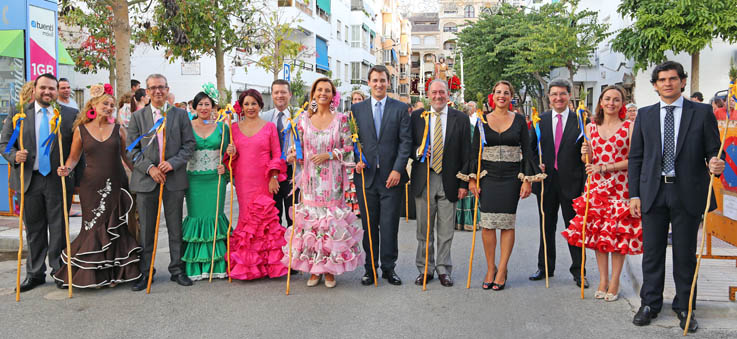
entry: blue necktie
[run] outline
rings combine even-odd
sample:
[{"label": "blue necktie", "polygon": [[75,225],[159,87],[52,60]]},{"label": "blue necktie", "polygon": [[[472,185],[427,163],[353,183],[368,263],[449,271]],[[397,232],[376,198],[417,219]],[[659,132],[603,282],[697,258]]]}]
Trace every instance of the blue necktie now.
[{"label": "blue necktie", "polygon": [[380,130],[383,113],[382,104],[380,100],[376,105],[373,116],[374,120],[376,136],[378,141],[378,139],[380,135]]},{"label": "blue necktie", "polygon": [[41,123],[39,129],[39,134],[37,150],[37,154],[39,161],[39,172],[45,176],[49,174],[51,169],[49,153],[49,155],[45,155],[41,143],[47,139],[50,133],[49,120],[48,115],[48,111],[46,108],[42,108],[42,116]]}]

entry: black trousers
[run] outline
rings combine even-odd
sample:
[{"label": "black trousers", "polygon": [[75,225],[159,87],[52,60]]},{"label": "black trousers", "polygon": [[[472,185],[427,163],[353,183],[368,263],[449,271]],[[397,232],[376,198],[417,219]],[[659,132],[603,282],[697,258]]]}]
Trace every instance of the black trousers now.
[{"label": "black trousers", "polygon": [[[690,289],[697,261],[696,254],[698,228],[702,217],[688,214],[674,184],[661,183],[656,199],[650,210],[642,214],[643,234],[643,256],[642,260],[643,282],[640,293],[642,306],[650,306],[653,311],[658,312],[662,310],[668,230],[672,226],[673,277],[676,289],[676,295],[672,304],[672,309],[677,312],[688,310]],[[694,291],[694,309],[695,307],[696,291]]]},{"label": "black trousers", "polygon": [[[184,265],[181,260],[182,254],[182,234],[183,206],[185,190],[171,191],[165,188],[164,189],[162,205],[163,209],[162,213],[166,223],[170,256],[170,262],[168,269],[171,275],[176,275],[184,272]],[[139,266],[144,278],[148,277],[152,256],[156,227],[156,217],[158,206],[159,185],[155,190],[150,192],[137,192],[137,206],[140,223],[140,242],[143,249],[141,259]]]},{"label": "black trousers", "polygon": [[[279,219],[281,223],[283,213],[285,216],[287,226],[292,226],[293,221],[289,212],[288,212],[292,206],[292,196],[291,192],[292,188],[293,169],[293,165],[287,165],[287,180],[283,181],[279,183],[279,190],[273,197],[277,208],[279,212]],[[295,192],[295,203],[299,203],[299,188]]]},{"label": "black trousers", "polygon": [[[359,203],[362,224],[364,232],[363,239],[363,248],[366,254],[365,266],[366,272],[372,272],[368,226],[368,220],[370,216],[371,226],[371,240],[373,244],[374,265],[383,271],[395,269],[398,254],[398,232],[400,209],[404,208],[402,196],[404,192],[404,183],[387,189],[384,183],[375,176],[373,183],[366,183],[366,201],[361,191],[361,175],[357,173],[354,175]],[[379,258],[381,263],[379,267]]]},{"label": "black trousers", "polygon": [[[37,171],[33,171],[30,185],[25,192],[24,211],[24,225],[26,232],[28,255],[26,262],[27,275],[36,279],[45,279],[47,256],[52,275],[61,268],[60,254],[65,248],[65,229],[63,209],[62,210],[63,200],[60,179],[54,175],[43,176]],[[72,181],[67,179],[67,209],[71,207],[73,190]]]},{"label": "black trousers", "polygon": [[[553,171],[549,174],[549,179],[546,183],[545,188],[543,204],[543,208],[545,212],[545,233],[543,234],[542,227],[542,215],[538,209],[540,224],[540,235],[538,257],[538,269],[544,272],[545,268],[545,254],[543,240],[544,235],[547,243],[547,250],[548,268],[549,274],[553,274],[556,266],[556,240],[558,233],[556,229],[558,220],[558,212],[560,208],[563,217],[564,225],[566,229],[576,214],[573,208],[573,200],[565,197],[562,193],[561,187],[557,171]],[[571,256],[572,263],[569,270],[574,277],[579,277],[581,268],[582,256],[580,247],[571,245],[566,242]],[[537,196],[538,206],[540,201],[540,195]]]}]

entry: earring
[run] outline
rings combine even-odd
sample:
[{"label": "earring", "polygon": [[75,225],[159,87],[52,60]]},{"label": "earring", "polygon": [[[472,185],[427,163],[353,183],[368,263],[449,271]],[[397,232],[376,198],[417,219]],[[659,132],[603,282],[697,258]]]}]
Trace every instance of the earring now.
[{"label": "earring", "polygon": [[332,101],[330,104],[329,110],[330,109],[331,112],[334,112],[335,110],[335,105]]},{"label": "earring", "polygon": [[318,107],[316,101],[313,99],[310,104],[310,109],[313,111],[311,112],[316,112]]},{"label": "earring", "polygon": [[97,113],[94,109],[90,109],[86,114],[89,119],[94,120],[96,118],[97,114]]}]

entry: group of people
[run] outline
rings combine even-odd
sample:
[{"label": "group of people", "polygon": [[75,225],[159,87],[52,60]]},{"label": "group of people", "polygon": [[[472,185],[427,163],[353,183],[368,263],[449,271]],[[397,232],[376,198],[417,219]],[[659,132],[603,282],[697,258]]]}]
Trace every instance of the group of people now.
[{"label": "group of people", "polygon": [[[310,89],[307,108],[301,113],[290,107],[290,83],[277,79],[270,87],[275,108],[265,112],[262,95],[252,88],[241,93],[236,103],[239,120],[231,124],[217,117],[218,92],[208,85],[192,101],[195,117],[167,102],[170,91],[165,77],[154,73],[145,80],[146,89],[138,89],[118,103],[118,117],[112,117],[117,105],[110,89],[97,85],[90,89],[91,98],[79,112],[70,106],[54,104],[65,83],[46,73],[35,80],[31,100],[22,108],[26,113],[23,139],[15,138],[12,115],[4,124],[0,144],[11,167],[11,188],[25,191],[25,221],[29,246],[27,276],[20,288],[24,292],[44,283],[48,256],[52,276],[61,289],[70,282],[65,265],[71,261],[73,287],[99,287],[133,281],[133,291],[145,289],[152,257],[161,188],[169,244],[171,280],[188,287],[197,279],[230,277],[243,280],[282,277],[291,269],[309,273],[308,286],[336,286],[336,276],[364,265],[363,285],[375,284],[375,269],[392,285],[403,284],[395,270],[398,253],[398,225],[407,181],[417,214],[416,285],[424,285],[437,277],[443,287],[453,286],[451,251],[454,229],[474,213],[471,199],[478,199],[478,225],[481,229],[487,269],[480,287],[497,291],[505,289],[515,237],[517,202],[535,192],[540,204],[540,244],[536,271],[528,279],[539,280],[554,276],[556,265],[555,238],[558,212],[562,212],[571,260],[570,272],[577,286],[589,287],[582,275],[582,245],[595,250],[599,276],[595,299],[617,301],[624,256],[643,253],[642,305],[632,321],[645,326],[662,308],[667,230],[672,227],[676,296],[672,306],[684,327],[691,279],[695,268],[695,240],[707,193],[709,173],[722,174],[724,161],[716,157],[720,136],[711,106],[687,100],[681,95],[687,78],[682,65],[669,61],[655,67],[651,81],[662,101],[633,113],[625,104],[625,91],[617,86],[604,87],[589,124],[568,105],[572,89],[566,79],[549,83],[550,110],[541,114],[531,129],[523,117],[510,110],[515,87],[504,79],[494,85],[485,114],[468,115],[449,106],[448,84],[440,78],[429,83],[429,107],[411,108],[387,95],[390,73],[384,66],[373,66],[368,72],[369,97],[353,92],[351,112],[338,113],[339,94],[329,78],[317,79]],[[60,179],[81,176],[79,191],[82,208],[82,230],[72,244],[70,258],[65,253]],[[238,199],[239,213],[227,245],[230,222],[224,211],[226,184],[231,174]],[[59,144],[46,144],[56,109],[61,117]],[[140,225],[138,238],[127,229],[135,205]],[[358,225],[351,199],[356,199],[362,226]],[[24,183],[20,183],[20,165],[24,163]],[[185,198],[188,216],[181,215]],[[689,330],[699,327],[693,318]]]}]

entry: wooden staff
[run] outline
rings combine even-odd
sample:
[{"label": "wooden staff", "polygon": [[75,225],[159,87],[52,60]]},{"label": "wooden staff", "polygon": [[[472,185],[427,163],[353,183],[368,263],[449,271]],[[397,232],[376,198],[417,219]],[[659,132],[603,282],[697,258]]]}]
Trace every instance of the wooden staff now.
[{"label": "wooden staff", "polygon": [[[21,266],[23,243],[23,228],[24,206],[25,189],[24,184],[24,167],[25,161],[20,163],[20,184],[21,200],[20,205],[19,228],[19,247],[17,255],[17,265],[16,288],[16,302],[20,302],[20,278]],[[23,136],[24,120],[20,120],[20,128],[19,139],[20,151],[24,150],[23,143]],[[23,113],[23,102],[22,95],[20,100],[21,104],[21,116]]]},{"label": "wooden staff", "polygon": [[[685,336],[687,335],[692,315],[695,290],[696,283],[698,279],[699,270],[705,244],[707,225],[707,214],[709,213],[714,179],[715,175],[710,173],[710,179],[703,221],[702,238],[700,249],[697,259],[695,270],[692,281],[690,292],[687,316],[683,334]],[[717,155],[717,158],[721,158],[725,145],[725,141],[728,133],[730,122],[729,118],[730,108],[730,97],[733,91],[727,92],[727,103],[726,107],[727,117],[725,130],[721,142],[720,148]]]},{"label": "wooden staff", "polygon": [[[378,287],[377,276],[374,259],[373,246],[372,241],[371,230],[370,215],[367,204],[365,185],[365,173],[364,175],[365,167],[361,172],[362,190],[364,205],[364,209],[366,214],[369,243],[371,260],[371,264],[375,286]],[[359,161],[362,161],[363,158],[362,149],[359,143],[358,145],[359,149]]]},{"label": "wooden staff", "polygon": [[[466,288],[470,288],[471,279],[475,246],[475,236],[477,227],[478,213],[478,206],[480,198],[480,195],[475,197],[474,206],[473,228],[472,233],[472,244],[469,261],[469,267],[467,279],[467,283]],[[480,172],[482,153],[482,140],[479,132],[479,148],[477,158],[476,185],[478,189],[480,182]],[[480,127],[483,128],[483,126]]]},{"label": "wooden staff", "polygon": [[[67,261],[68,285],[68,297],[72,298],[73,291],[71,262],[72,260],[70,247],[70,239],[69,222],[67,194],[66,181],[66,177],[60,177],[62,186],[63,200],[63,209],[65,226]],[[60,160],[60,166],[65,167],[62,143],[61,124],[61,115],[57,122],[57,136]]]},{"label": "wooden staff", "polygon": [[432,239],[429,239],[430,233],[430,179],[430,166],[429,155],[426,159],[427,171],[426,169],[427,177],[426,185],[427,195],[427,207],[426,205],[427,212],[426,214],[427,222],[425,254],[425,262],[423,280],[423,291],[426,291],[426,286],[428,269],[429,253],[429,243]]},{"label": "wooden staff", "polygon": [[[294,234],[296,230],[297,222],[296,216],[295,197],[296,190],[293,189],[292,194],[292,218],[293,222],[292,229],[289,240],[288,249],[288,266],[286,290],[285,294],[289,296],[291,275],[292,253],[292,247]],[[295,155],[295,163],[293,164],[292,177],[293,185],[295,185],[296,170],[297,164]],[[292,132],[292,145],[295,145],[296,150],[295,138],[294,134]],[[294,124],[293,120],[290,124]]]},{"label": "wooden staff", "polygon": [[[219,210],[220,192],[222,175],[218,174],[217,194],[214,230],[212,249],[211,260],[211,264],[208,283],[212,283],[212,278],[214,266],[215,254],[215,249],[217,237],[218,224],[219,214],[220,214]],[[222,153],[225,133],[224,132],[224,126],[223,128],[221,138],[220,151],[219,149],[220,158],[219,165],[222,161]]]},{"label": "wooden staff", "polygon": [[405,185],[405,221],[408,222],[409,222],[409,217],[408,219],[409,213],[409,183],[408,181]]},{"label": "wooden staff", "polygon": [[[590,190],[591,174],[587,178],[586,186],[585,199],[585,210],[582,225],[582,231],[581,240],[582,244],[581,249],[582,254],[580,274],[581,295],[581,299],[584,299],[585,275],[585,246],[585,242],[586,226],[589,208],[589,196]],[[586,156],[586,164],[588,165],[590,161],[588,153]]]},{"label": "wooden staff", "polygon": [[[545,255],[544,254],[545,277],[545,284],[546,288],[549,288],[549,280],[547,250],[547,243],[545,234],[545,212],[543,207],[544,195],[544,178],[541,182],[540,204],[541,218],[542,235],[543,243],[543,248]],[[540,165],[543,165],[542,159],[541,150],[539,150],[539,161]]]},{"label": "wooden staff", "polygon": [[[153,250],[150,265],[147,286],[146,293],[150,294],[152,280],[154,268],[155,259],[157,248],[158,237],[162,203],[164,187],[165,183],[161,183],[160,186],[157,207],[157,212],[154,237]],[[163,143],[161,151],[162,157],[165,161],[166,139],[166,117],[164,117],[163,125],[162,130],[163,138]]]},{"label": "wooden staff", "polygon": [[[229,168],[229,177],[231,186],[230,201],[230,213],[229,224],[226,236],[227,248],[227,269],[228,279],[229,283],[232,283],[231,273],[230,246],[230,236],[233,223],[233,205],[235,186],[234,186],[232,165],[233,157],[229,156],[228,166]],[[233,144],[233,137],[231,121],[231,114],[228,115],[229,134],[230,144]]]}]

